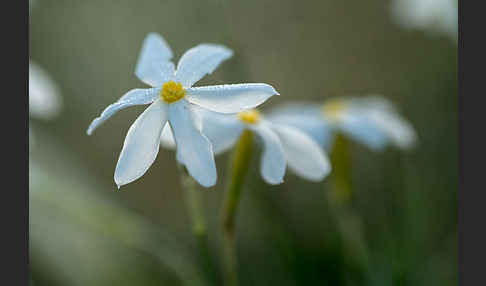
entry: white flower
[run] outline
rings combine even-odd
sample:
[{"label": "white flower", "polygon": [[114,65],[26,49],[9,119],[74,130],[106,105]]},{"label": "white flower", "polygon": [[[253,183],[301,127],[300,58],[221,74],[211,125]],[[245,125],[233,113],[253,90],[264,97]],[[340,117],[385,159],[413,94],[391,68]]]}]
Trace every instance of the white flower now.
[{"label": "white flower", "polygon": [[457,43],[458,29],[458,13],[457,0],[394,0],[392,3],[391,10],[393,18],[398,24],[407,29],[419,29],[436,33],[443,33],[447,35]]},{"label": "white flower", "polygon": [[402,149],[407,149],[413,146],[416,141],[416,134],[410,123],[400,116],[391,103],[383,97],[375,96],[360,97],[337,98],[329,100],[323,105],[311,103],[300,103],[288,104],[275,110],[268,116],[272,121],[297,127],[311,136],[326,149],[330,149],[335,132],[341,132],[362,143],[374,150],[380,150],[389,144],[394,145]]},{"label": "white flower", "polygon": [[51,119],[59,113],[61,104],[61,99],[59,89],[53,80],[49,77],[47,73],[36,64],[29,60],[29,112],[32,116],[43,119]]},{"label": "white flower", "polygon": [[[231,148],[236,143],[242,132],[246,129],[251,131],[259,137],[263,144],[263,151],[260,168],[263,179],[270,184],[277,184],[282,183],[287,164],[297,175],[312,181],[321,181],[330,171],[330,164],[327,156],[319,145],[312,140],[309,136],[295,128],[284,124],[277,124],[268,120],[255,110],[249,110],[241,112],[238,114],[219,114],[214,112],[202,110],[198,110],[203,122],[202,133],[207,136],[212,143],[215,155],[221,153]],[[172,149],[175,145],[171,130],[168,126],[164,131],[161,139],[162,145]]]},{"label": "white flower", "polygon": [[96,128],[116,112],[129,106],[151,104],[136,120],[129,129],[115,170],[114,179],[118,187],[134,181],[143,175],[155,160],[159,149],[161,132],[168,122],[174,132],[177,145],[176,158],[202,186],[209,187],[216,183],[216,171],[213,152],[210,142],[201,132],[201,122],[194,110],[195,106],[223,113],[234,113],[257,106],[265,101],[274,94],[278,94],[272,86],[260,83],[224,85],[199,87],[190,87],[205,75],[213,72],[220,63],[232,56],[232,51],[222,45],[208,44],[200,44],[186,51],[178,62],[177,70],[171,60],[173,54],[165,40],[158,34],[150,33],[144,41],[135,73],[140,80],[154,87],[152,88],[130,90],[117,101],[106,108],[101,115],[92,122],[87,131],[88,136]]}]

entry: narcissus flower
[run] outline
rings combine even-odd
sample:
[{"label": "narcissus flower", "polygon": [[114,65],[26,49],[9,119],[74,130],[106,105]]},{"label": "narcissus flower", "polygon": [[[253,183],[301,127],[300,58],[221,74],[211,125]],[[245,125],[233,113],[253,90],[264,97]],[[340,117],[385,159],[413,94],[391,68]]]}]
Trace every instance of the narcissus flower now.
[{"label": "narcissus flower", "polygon": [[201,122],[194,110],[195,106],[221,113],[236,113],[259,105],[273,95],[278,94],[271,85],[260,83],[238,84],[196,87],[191,87],[204,76],[213,72],[220,63],[232,56],[232,51],[222,45],[208,44],[200,44],[188,50],[180,59],[176,68],[171,59],[173,55],[171,50],[165,40],[158,34],[150,33],[144,41],[135,73],[140,80],[154,88],[130,90],[116,102],[107,107],[98,118],[94,119],[87,131],[88,136],[102,123],[118,111],[130,106],[149,104],[151,105],[139,116],[129,129],[115,170],[114,179],[118,187],[134,181],[143,175],[155,160],[159,149],[161,132],[168,123],[174,131],[177,148],[176,158],[202,186],[209,187],[216,183],[216,171],[213,152],[210,142],[201,132]]},{"label": "narcissus flower", "polygon": [[410,123],[399,115],[397,111],[391,103],[387,99],[377,96],[369,96],[365,97],[346,97],[330,99],[323,104],[307,103],[294,103],[286,105],[276,109],[268,115],[270,120],[283,124],[287,124],[296,127],[310,135],[320,144],[325,148],[329,150],[333,141],[336,132],[340,132],[364,144],[374,150],[381,150],[388,145],[393,145],[402,149],[407,149],[413,146],[416,141],[416,134]]},{"label": "narcissus flower", "polygon": [[[260,166],[262,178],[269,184],[277,184],[282,183],[285,172],[287,166],[298,175],[306,179],[314,181],[321,181],[330,171],[330,164],[327,156],[320,146],[309,136],[295,128],[287,125],[274,123],[266,118],[256,110],[252,109],[235,114],[219,114],[214,112],[203,110],[197,110],[203,121],[202,133],[208,137],[213,146],[213,151],[217,154],[221,153],[229,149],[236,143],[242,132],[246,129],[251,131],[258,136],[263,144],[263,151]],[[170,148],[176,147],[171,130],[168,126],[163,132],[161,140],[163,146]]]}]

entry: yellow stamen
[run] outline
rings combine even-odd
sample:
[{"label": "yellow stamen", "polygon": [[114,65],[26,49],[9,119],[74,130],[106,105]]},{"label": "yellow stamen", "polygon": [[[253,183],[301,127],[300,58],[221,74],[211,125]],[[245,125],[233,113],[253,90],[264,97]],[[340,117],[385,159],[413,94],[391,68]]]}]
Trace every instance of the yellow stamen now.
[{"label": "yellow stamen", "polygon": [[160,93],[160,98],[167,103],[172,103],[177,101],[183,98],[184,97],[186,92],[183,87],[181,83],[177,83],[173,81],[170,81],[163,84],[162,89]]},{"label": "yellow stamen", "polygon": [[332,99],[327,102],[327,103],[323,105],[322,110],[325,116],[332,120],[339,120],[342,115],[344,111],[348,108],[348,103],[340,99]]},{"label": "yellow stamen", "polygon": [[250,109],[252,110],[248,110],[238,113],[238,118],[242,121],[249,124],[255,124],[259,122],[261,116],[259,112],[260,111],[258,111],[254,109]]}]

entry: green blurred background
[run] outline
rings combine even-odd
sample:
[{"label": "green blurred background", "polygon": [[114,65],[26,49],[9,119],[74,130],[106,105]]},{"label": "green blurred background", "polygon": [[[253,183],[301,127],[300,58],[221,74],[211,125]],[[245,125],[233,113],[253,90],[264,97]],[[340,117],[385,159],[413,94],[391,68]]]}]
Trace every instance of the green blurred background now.
[{"label": "green blurred background", "polygon": [[[393,148],[379,154],[351,141],[354,196],[348,210],[352,215],[351,223],[339,224],[342,219],[329,205],[328,183],[311,183],[287,172],[284,185],[267,186],[259,176],[257,155],[238,211],[237,226],[240,285],[457,285],[457,269],[457,45],[448,38],[400,28],[390,18],[390,1],[330,0],[315,1],[267,0],[227,1],[154,1],[83,1],[37,0],[30,13],[30,58],[42,66],[59,85],[63,102],[62,113],[52,121],[30,120],[36,144],[30,149],[29,192],[29,241],[31,281],[35,285],[220,285],[220,211],[227,174],[228,154],[217,157],[219,181],[215,188],[202,189],[214,271],[208,279],[201,267],[186,211],[173,152],[161,149],[156,161],[143,177],[116,192],[113,173],[128,128],[144,107],[133,107],[116,114],[89,137],[85,132],[89,124],[103,109],[130,89],[145,86],[133,74],[143,38],[150,32],[158,32],[166,38],[178,59],[186,49],[202,42],[222,43],[233,49],[235,55],[197,85],[249,82],[264,82],[273,85],[282,94],[272,98],[261,107],[264,111],[290,100],[324,100],[332,96],[382,94],[396,104],[403,115],[411,121],[419,136],[419,145],[413,150],[404,153]],[[358,247],[356,229],[360,229],[366,250]],[[352,227],[356,219],[360,227]]]}]

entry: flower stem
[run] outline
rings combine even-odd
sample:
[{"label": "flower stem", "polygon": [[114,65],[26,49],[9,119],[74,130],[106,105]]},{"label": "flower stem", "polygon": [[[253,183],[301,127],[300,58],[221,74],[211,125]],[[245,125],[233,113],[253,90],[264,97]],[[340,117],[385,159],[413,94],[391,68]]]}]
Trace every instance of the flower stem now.
[{"label": "flower stem", "polygon": [[213,274],[213,269],[208,244],[207,225],[203,210],[202,201],[201,190],[198,190],[197,183],[188,173],[186,169],[183,165],[178,164],[180,172],[180,178],[184,191],[186,208],[191,221],[193,234],[196,240],[197,247],[200,253],[199,254],[200,262],[209,279],[212,280]]},{"label": "flower stem", "polygon": [[237,207],[239,203],[243,185],[248,169],[253,149],[253,135],[251,131],[245,130],[241,135],[234,151],[231,163],[232,175],[228,187],[222,211],[223,252],[224,281],[225,285],[232,286],[238,285],[236,248],[235,225],[235,218]]},{"label": "flower stem", "polygon": [[330,179],[331,189],[327,194],[331,212],[335,218],[339,232],[343,242],[344,250],[347,255],[353,262],[358,264],[364,271],[367,274],[369,267],[369,252],[364,233],[362,219],[353,209],[351,205],[353,197],[352,175],[351,164],[351,158],[349,142],[342,134],[337,134],[330,156],[331,162],[333,168],[332,175]]},{"label": "flower stem", "polygon": [[349,142],[342,134],[338,133],[336,136],[330,155],[331,164],[333,169],[332,171],[331,182],[332,186],[331,191],[329,194],[330,198],[330,202],[336,205],[345,205],[349,204],[352,198],[352,184],[351,161]]}]

